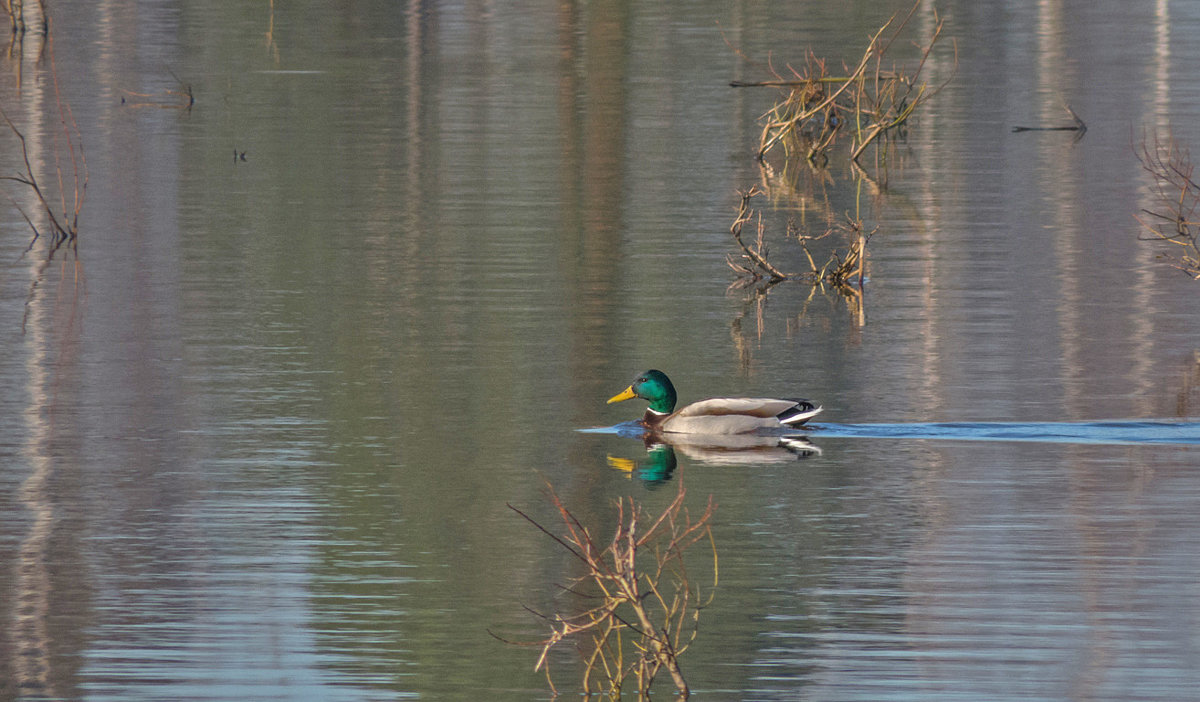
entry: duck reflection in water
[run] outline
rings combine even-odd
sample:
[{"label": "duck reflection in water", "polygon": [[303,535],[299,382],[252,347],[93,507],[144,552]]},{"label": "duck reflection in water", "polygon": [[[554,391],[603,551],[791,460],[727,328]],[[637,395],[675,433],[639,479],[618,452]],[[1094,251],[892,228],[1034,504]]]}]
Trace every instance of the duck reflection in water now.
[{"label": "duck reflection in water", "polygon": [[643,481],[649,486],[653,486],[667,482],[677,467],[677,458],[674,449],[668,444],[647,445],[647,456],[641,463],[632,459],[607,456],[608,463],[611,468],[624,472],[629,477],[636,477]]}]

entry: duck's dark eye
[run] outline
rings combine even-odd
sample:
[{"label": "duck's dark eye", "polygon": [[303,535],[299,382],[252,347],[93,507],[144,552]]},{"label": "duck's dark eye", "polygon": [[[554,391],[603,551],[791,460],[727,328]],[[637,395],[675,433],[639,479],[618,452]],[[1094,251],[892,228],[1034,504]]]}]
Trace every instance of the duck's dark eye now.
[{"label": "duck's dark eye", "polygon": [[637,378],[636,382],[639,383],[644,383],[648,381],[648,378],[645,376],[641,376]]}]

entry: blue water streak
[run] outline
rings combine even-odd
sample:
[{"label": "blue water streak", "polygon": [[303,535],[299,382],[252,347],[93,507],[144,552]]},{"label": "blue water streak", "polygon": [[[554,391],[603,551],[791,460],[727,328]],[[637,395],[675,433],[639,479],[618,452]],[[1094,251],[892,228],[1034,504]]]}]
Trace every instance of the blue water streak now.
[{"label": "blue water streak", "polygon": [[816,424],[806,427],[813,437],[879,438],[1035,442],[1132,445],[1143,444],[1200,444],[1200,423],[1186,420],[1146,419],[1142,420],[1116,420],[1073,422],[969,422]]}]

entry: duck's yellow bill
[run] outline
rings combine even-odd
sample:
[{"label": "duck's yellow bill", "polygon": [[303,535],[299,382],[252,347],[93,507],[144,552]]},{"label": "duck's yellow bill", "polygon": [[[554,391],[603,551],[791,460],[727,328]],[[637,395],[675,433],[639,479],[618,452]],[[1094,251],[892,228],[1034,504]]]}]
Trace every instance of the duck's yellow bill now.
[{"label": "duck's yellow bill", "polygon": [[636,397],[632,385],[620,393],[607,400],[606,404],[610,404],[631,399]]}]

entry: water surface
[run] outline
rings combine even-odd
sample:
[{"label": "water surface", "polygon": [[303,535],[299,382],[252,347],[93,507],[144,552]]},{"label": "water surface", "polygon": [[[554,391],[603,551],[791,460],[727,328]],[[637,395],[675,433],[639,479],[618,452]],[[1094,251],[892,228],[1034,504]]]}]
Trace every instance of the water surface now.
[{"label": "water surface", "polygon": [[[60,252],[48,265],[15,208],[0,214],[0,654],[0,697],[36,699],[533,699],[550,697],[533,649],[503,645],[488,630],[531,641],[546,632],[524,607],[550,612],[563,604],[554,587],[574,575],[572,559],[506,505],[553,524],[547,482],[582,520],[602,531],[623,495],[660,510],[685,486],[690,507],[714,497],[721,580],[683,669],[698,699],[1182,700],[1200,683],[1196,618],[1200,565],[1196,425],[1197,284],[1167,267],[1139,236],[1133,213],[1150,205],[1148,183],[1131,150],[1143,126],[1198,144],[1197,11],[1184,4],[939,4],[948,38],[925,67],[931,82],[951,81],[860,191],[842,160],[761,202],[773,233],[790,218],[815,227],[858,207],[876,227],[862,317],[838,295],[792,284],[729,291],[729,230],[739,191],[765,178],[751,156],[771,94],[727,87],[815,52],[839,65],[902,2],[777,6],[568,4],[524,9],[414,4],[133,3],[117,0],[53,16],[57,87],[76,121],[90,173],[76,261]],[[631,420],[642,410],[603,402],[648,367],[669,371],[685,402],[713,395],[808,396],[826,406],[808,451],[711,456],[678,450],[668,471],[642,442],[620,433],[577,431]],[[34,163],[46,174],[65,159],[53,79],[38,36],[2,59],[0,104],[28,136]],[[1089,123],[1083,140],[1058,132],[1010,133],[1012,125],[1063,121],[1065,101]],[[566,650],[553,660],[560,689],[571,690],[574,660]],[[0,138],[0,170],[20,169],[19,143]],[[803,263],[790,242],[771,242],[780,264]],[[935,7],[922,5],[911,25],[928,33]],[[191,110],[172,106],[183,82],[197,98]],[[9,197],[29,211],[30,194],[9,182]],[[914,62],[917,49],[899,41],[895,59]]]}]

